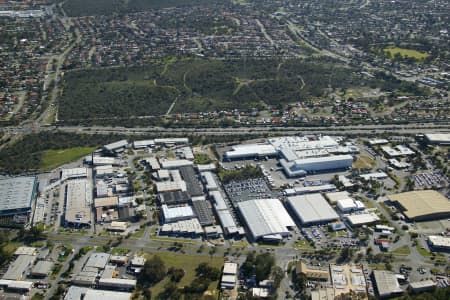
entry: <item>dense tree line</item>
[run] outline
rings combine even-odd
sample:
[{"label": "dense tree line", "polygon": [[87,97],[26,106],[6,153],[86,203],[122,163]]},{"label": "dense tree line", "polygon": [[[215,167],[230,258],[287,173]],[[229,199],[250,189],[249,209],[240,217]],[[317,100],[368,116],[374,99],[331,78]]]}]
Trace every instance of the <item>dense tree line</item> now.
[{"label": "dense tree line", "polygon": [[237,181],[255,178],[263,177],[263,174],[260,168],[248,165],[244,167],[245,168],[234,170],[230,170],[220,169],[218,174],[221,179],[221,181],[225,183],[229,183],[231,181]]},{"label": "dense tree line", "polygon": [[202,6],[222,3],[225,1],[213,0],[97,0],[93,1],[85,0],[71,0],[69,1],[64,1],[63,8],[68,16],[81,16],[104,15],[122,14],[134,12],[139,12],[144,10],[153,9],[173,7]]},{"label": "dense tree line", "polygon": [[0,150],[0,172],[13,174],[34,171],[40,167],[42,153],[46,150],[53,149],[62,149],[81,146],[100,146],[123,138],[123,136],[115,135],[81,134],[77,134],[58,132],[48,132],[44,131],[39,133],[27,135],[23,137],[19,140],[5,147]]},{"label": "dense tree line", "polygon": [[275,266],[275,258],[272,254],[268,253],[261,253],[257,254],[251,251],[247,256],[246,260],[241,268],[244,276],[248,278],[254,275],[256,278],[256,282],[259,282],[263,280],[268,279],[271,274],[273,269]]}]

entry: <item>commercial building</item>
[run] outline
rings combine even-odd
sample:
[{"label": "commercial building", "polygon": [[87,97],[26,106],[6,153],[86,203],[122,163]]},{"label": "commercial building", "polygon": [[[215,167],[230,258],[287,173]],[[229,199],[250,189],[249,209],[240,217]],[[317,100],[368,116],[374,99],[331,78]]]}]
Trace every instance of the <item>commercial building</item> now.
[{"label": "commercial building", "polygon": [[152,171],[158,171],[161,167],[158,160],[154,157],[149,157],[151,158],[145,158],[144,160],[146,164],[150,167]]},{"label": "commercial building", "polygon": [[335,294],[333,289],[331,288],[319,288],[321,289],[311,291],[311,300],[334,300],[335,298]]},{"label": "commercial building", "polygon": [[378,222],[380,219],[375,213],[371,212],[364,212],[366,213],[361,213],[349,215],[345,217],[351,227],[358,227],[360,226],[372,224]]},{"label": "commercial building", "polygon": [[63,181],[73,179],[80,179],[87,178],[88,174],[88,169],[83,167],[79,167],[81,168],[77,168],[63,169],[61,172],[61,181]]},{"label": "commercial building", "polygon": [[294,160],[289,162],[283,159],[279,160],[287,177],[294,177],[303,176],[311,172],[321,172],[325,171],[343,169],[347,169],[351,167],[353,162],[353,156],[347,154],[343,155],[338,155],[319,157],[313,157]]},{"label": "commercial building", "polygon": [[295,227],[295,224],[279,199],[256,199],[240,202],[238,206],[239,211],[249,230],[253,240],[258,240],[258,239],[279,241],[288,236],[291,229]]},{"label": "commercial building", "polygon": [[450,145],[450,133],[440,133],[438,134],[425,134],[425,140],[430,144],[446,145]]},{"label": "commercial building", "polygon": [[164,204],[168,205],[168,206],[185,204],[189,203],[191,199],[187,192],[177,191],[175,192],[169,192],[159,193],[158,196],[161,205]]},{"label": "commercial building", "polygon": [[98,282],[98,287],[105,289],[124,291],[129,291],[133,289],[136,285],[137,281],[133,279],[112,278],[100,278]]},{"label": "commercial building", "polygon": [[32,269],[30,273],[31,276],[36,277],[44,278],[48,276],[51,272],[54,264],[50,261],[38,261],[34,267]]},{"label": "commercial building", "polygon": [[155,141],[153,140],[142,140],[138,141],[134,141],[133,144],[133,149],[138,150],[138,149],[151,148],[155,146]]},{"label": "commercial building", "polygon": [[331,281],[334,291],[335,297],[338,297],[340,295],[347,294],[352,291],[356,293],[362,294],[365,296],[360,298],[365,299],[367,296],[367,288],[366,279],[361,265],[348,265],[350,264],[342,265],[330,264],[330,271]]},{"label": "commercial building", "polygon": [[388,175],[384,172],[372,172],[374,173],[363,174],[359,176],[362,178],[368,181],[373,179],[376,180],[383,180],[388,178]]},{"label": "commercial building", "polygon": [[18,247],[14,253],[14,256],[27,255],[34,256],[38,254],[37,248],[33,247],[22,246]]},{"label": "commercial building", "polygon": [[179,145],[188,144],[189,142],[188,138],[160,138],[154,140],[155,144],[160,145],[168,146]]},{"label": "commercial building", "polygon": [[398,145],[393,148],[388,146],[385,146],[381,147],[382,151],[389,157],[396,157],[403,156],[407,156],[415,154],[416,153],[407,147],[402,145]]},{"label": "commercial building", "polygon": [[342,191],[338,192],[326,193],[325,196],[328,200],[330,204],[337,204],[338,201],[341,200],[351,199],[350,194],[346,191]]},{"label": "commercial building", "polygon": [[86,268],[95,268],[100,270],[104,269],[108,262],[110,258],[110,254],[102,252],[95,252],[90,255],[90,256],[84,266]]},{"label": "commercial building", "polygon": [[108,157],[93,155],[92,159],[92,163],[94,166],[111,165],[119,165],[119,161],[117,160],[113,157]]},{"label": "commercial building", "polygon": [[337,206],[340,212],[344,213],[348,213],[357,211],[364,210],[365,209],[365,205],[361,201],[348,198],[350,199],[342,199],[337,201]]},{"label": "commercial building", "polygon": [[38,182],[36,177],[17,177],[13,178],[0,179],[0,223],[7,226],[10,225],[21,225],[26,224],[31,220],[32,208],[35,202]]},{"label": "commercial building", "polygon": [[192,204],[193,209],[201,225],[204,226],[212,225],[213,223],[213,216],[210,204],[210,202],[205,200],[200,200],[196,201],[193,201]]},{"label": "commercial building", "polygon": [[157,182],[155,183],[156,189],[158,193],[170,192],[183,191],[187,191],[187,187],[185,182],[183,181],[165,181],[163,182]]},{"label": "commercial building", "polygon": [[183,206],[169,207],[165,204],[161,206],[163,221],[166,223],[176,222],[177,221],[191,219],[195,217],[195,215],[193,211],[191,206]]},{"label": "commercial building", "polygon": [[390,142],[386,139],[372,139],[374,140],[369,140],[369,144],[372,146],[379,145],[381,145],[389,143]]},{"label": "commercial building", "polygon": [[212,172],[202,172],[201,175],[207,191],[217,191],[218,189],[219,188],[217,183]]},{"label": "commercial building", "polygon": [[103,146],[103,152],[110,155],[115,155],[122,152],[128,147],[128,143],[127,140],[121,140],[116,142]]},{"label": "commercial building", "polygon": [[86,179],[79,179],[75,180],[72,180],[67,183],[65,197],[66,208],[64,218],[66,226],[81,227],[89,227],[91,223],[91,215],[92,193],[90,185]]},{"label": "commercial building", "polygon": [[432,280],[428,279],[428,280],[419,281],[415,282],[410,282],[409,287],[408,287],[411,292],[416,293],[424,292],[433,290],[437,287],[437,283]]},{"label": "commercial building", "polygon": [[176,156],[182,159],[185,159],[193,161],[194,159],[194,155],[192,151],[191,147],[187,146],[186,147],[182,147],[175,150],[175,154],[178,155]]},{"label": "commercial building", "polygon": [[179,221],[165,224],[161,227],[159,234],[164,235],[180,236],[183,237],[197,238],[203,235],[204,231],[200,223],[197,218],[191,218],[193,219],[183,220]]},{"label": "commercial building", "polygon": [[197,176],[194,167],[191,165],[187,166],[184,166],[179,168],[180,173],[182,178],[186,183],[186,186],[188,194],[192,197],[200,196],[204,195],[202,186],[197,178]]},{"label": "commercial building", "polygon": [[237,280],[238,265],[236,263],[226,262],[224,264],[222,275],[221,284],[221,288],[226,289],[232,289],[236,286]]},{"label": "commercial building", "polygon": [[333,184],[322,184],[324,185],[308,186],[302,187],[298,187],[287,189],[286,188],[283,192],[285,196],[291,196],[307,194],[316,193],[321,193],[335,191],[337,187]]},{"label": "commercial building", "polygon": [[330,206],[322,195],[317,193],[318,194],[309,194],[297,196],[289,197],[287,201],[288,205],[293,213],[297,219],[302,225],[323,224],[329,223],[335,221],[339,219],[339,217],[332,207]]},{"label": "commercial building", "polygon": [[414,191],[396,194],[388,195],[388,199],[396,204],[405,216],[407,219],[415,221],[422,221],[446,218],[450,217],[450,201],[444,196],[438,192],[433,190],[423,190],[419,191]]},{"label": "commercial building", "polygon": [[30,281],[21,281],[11,280],[1,279],[0,282],[0,287],[1,287],[7,291],[23,293],[27,293],[31,291],[32,288],[34,283]]},{"label": "commercial building", "polygon": [[184,166],[193,166],[193,161],[187,160],[186,159],[170,160],[164,159],[166,160],[160,160],[161,167],[165,169],[178,169]]},{"label": "commercial building", "polygon": [[373,280],[375,284],[377,295],[381,298],[387,298],[400,295],[403,291],[400,286],[400,285],[396,276],[393,272],[381,270],[374,270],[372,276],[373,276]]},{"label": "commercial building", "polygon": [[302,260],[301,262],[297,263],[295,271],[296,272],[296,276],[303,275],[309,280],[320,281],[328,281],[329,279],[329,271],[327,270],[320,269],[307,266]]},{"label": "commercial building", "polygon": [[96,178],[112,177],[114,174],[114,169],[112,165],[101,165],[94,168]]},{"label": "commercial building", "polygon": [[427,241],[429,246],[434,250],[441,251],[450,251],[450,237],[446,236],[442,236],[432,235],[430,237],[429,235]]},{"label": "commercial building", "polygon": [[274,157],[278,156],[278,150],[272,145],[264,143],[265,144],[256,144],[242,145],[232,146],[232,150],[225,152],[224,157],[225,160],[254,159],[255,158]]},{"label": "commercial building", "polygon": [[225,234],[225,235],[230,236],[241,236],[245,234],[245,232],[243,228],[237,225],[232,215],[228,209],[224,209],[226,210],[216,210],[216,214],[219,220]]},{"label": "commercial building", "polygon": [[11,280],[21,280],[25,278],[28,271],[33,265],[36,259],[36,256],[32,255],[20,255],[11,263],[6,272],[3,276],[2,279]]},{"label": "commercial building", "polygon": [[68,290],[63,300],[96,300],[100,299],[117,300],[131,300],[131,293],[113,291],[94,289],[83,287],[71,286]]}]

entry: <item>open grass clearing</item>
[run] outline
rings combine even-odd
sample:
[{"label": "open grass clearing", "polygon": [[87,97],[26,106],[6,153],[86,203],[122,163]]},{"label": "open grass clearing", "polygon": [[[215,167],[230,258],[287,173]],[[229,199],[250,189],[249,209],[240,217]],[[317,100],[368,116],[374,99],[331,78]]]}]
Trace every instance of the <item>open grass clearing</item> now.
[{"label": "open grass clearing", "polygon": [[40,170],[50,170],[62,165],[68,163],[75,161],[93,152],[97,147],[74,147],[72,148],[56,150],[47,150],[42,153],[41,160]]},{"label": "open grass clearing", "polygon": [[[185,271],[185,275],[178,284],[179,287],[183,287],[190,284],[195,277],[195,270],[197,266],[201,263],[205,262],[214,267],[221,269],[223,266],[224,262],[222,257],[211,256],[203,255],[193,255],[183,254],[165,253],[162,252],[158,253],[146,253],[150,259],[154,255],[159,256],[163,261],[167,269],[171,267],[177,268],[181,268]],[[151,288],[153,300],[157,295],[163,291],[165,285],[169,282],[169,278],[167,276],[165,279],[155,285]],[[217,289],[218,281],[213,281],[207,290],[217,296]]]},{"label": "open grass clearing", "polygon": [[391,253],[395,255],[406,256],[410,254],[410,249],[408,245],[406,245],[401,247],[400,247],[391,252]]},{"label": "open grass clearing", "polygon": [[372,169],[375,165],[375,160],[367,156],[362,156],[362,155],[358,157],[358,158],[353,164],[353,168],[358,169]]},{"label": "open grass clearing", "polygon": [[385,52],[389,52],[393,58],[396,54],[400,54],[403,57],[410,57],[418,60],[422,60],[430,56],[429,55],[429,54],[422,52],[417,51],[417,50],[401,48],[397,47],[389,47],[384,49]]},{"label": "open grass clearing", "polygon": [[306,240],[302,240],[295,242],[294,247],[295,249],[308,250],[314,250],[315,248]]}]

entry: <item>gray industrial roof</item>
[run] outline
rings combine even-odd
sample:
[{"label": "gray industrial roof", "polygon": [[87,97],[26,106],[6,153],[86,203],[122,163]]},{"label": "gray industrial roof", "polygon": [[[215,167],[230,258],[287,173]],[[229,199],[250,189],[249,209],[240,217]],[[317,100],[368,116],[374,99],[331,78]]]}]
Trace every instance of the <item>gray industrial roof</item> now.
[{"label": "gray industrial roof", "polygon": [[282,204],[279,199],[255,199],[241,202],[237,205],[254,239],[270,235],[279,234],[285,235],[289,232],[288,228],[296,226],[294,222]]},{"label": "gray industrial roof", "polygon": [[3,279],[16,280],[20,280],[24,274],[24,273],[27,269],[31,267],[36,258],[36,256],[24,255],[19,255],[16,259],[16,260],[12,262],[7,271],[2,278]]},{"label": "gray industrial roof", "polygon": [[193,201],[193,209],[198,218],[200,223],[202,226],[207,225],[211,225],[212,223],[213,218],[211,209],[209,201],[201,200],[199,201]]},{"label": "gray industrial roof", "polygon": [[177,191],[173,192],[164,192],[159,194],[159,196],[161,204],[173,205],[180,204],[188,203],[190,199],[190,198],[187,192],[180,191]]},{"label": "gray industrial roof", "polygon": [[110,254],[106,253],[99,252],[96,252],[92,253],[85,265],[85,269],[87,267],[92,267],[100,269],[106,268],[105,267],[109,260]]},{"label": "gray industrial roof", "polygon": [[192,166],[184,166],[179,168],[182,177],[186,184],[188,194],[192,197],[204,195],[202,185],[201,187],[200,183],[197,178],[195,170]]},{"label": "gray industrial roof", "polygon": [[16,177],[14,178],[0,179],[0,213],[10,210],[31,209],[33,197],[36,190],[37,181],[37,177]]},{"label": "gray industrial roof", "polygon": [[31,274],[34,275],[48,275],[51,271],[53,266],[53,262],[47,261],[38,261],[34,267],[33,266]]},{"label": "gray industrial roof", "polygon": [[291,197],[288,197],[288,202],[295,214],[302,224],[317,223],[328,222],[333,221],[339,219],[339,217],[332,207],[331,207],[320,193],[316,193],[314,194],[309,194]]},{"label": "gray industrial roof", "polygon": [[403,292],[399,284],[395,274],[393,272],[380,270],[374,270],[373,273],[375,281],[376,286],[380,297],[384,297]]}]

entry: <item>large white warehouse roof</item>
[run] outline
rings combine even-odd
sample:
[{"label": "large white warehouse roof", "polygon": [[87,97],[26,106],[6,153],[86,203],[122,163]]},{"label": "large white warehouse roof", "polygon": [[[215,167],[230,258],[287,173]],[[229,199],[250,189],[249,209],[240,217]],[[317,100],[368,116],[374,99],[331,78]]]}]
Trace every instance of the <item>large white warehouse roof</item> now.
[{"label": "large white warehouse roof", "polygon": [[332,207],[330,206],[322,195],[318,193],[314,194],[309,194],[291,197],[288,197],[288,202],[290,206],[302,224],[325,223],[333,221],[339,219],[339,217]]},{"label": "large white warehouse roof", "polygon": [[225,153],[225,156],[229,159],[244,158],[248,157],[267,156],[271,156],[276,155],[279,153],[278,152],[275,148],[275,147],[269,144],[249,144],[247,145],[242,145],[234,146],[232,150]]},{"label": "large white warehouse roof", "polygon": [[255,240],[262,237],[266,236],[279,234],[285,237],[289,232],[289,228],[294,227],[295,223],[290,216],[282,204],[279,199],[256,199],[238,203],[238,207],[252,235]]}]

